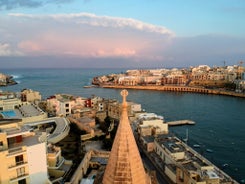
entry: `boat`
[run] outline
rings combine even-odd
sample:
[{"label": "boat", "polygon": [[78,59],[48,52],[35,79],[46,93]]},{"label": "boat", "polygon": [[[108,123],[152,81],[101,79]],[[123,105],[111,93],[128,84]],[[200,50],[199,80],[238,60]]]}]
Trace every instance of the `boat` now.
[{"label": "boat", "polygon": [[224,168],[230,166],[226,163],[221,166]]},{"label": "boat", "polygon": [[212,153],[213,151],[214,150],[208,149],[206,149],[207,152]]},{"label": "boat", "polygon": [[198,144],[194,144],[193,147],[196,148],[200,148],[200,145]]}]

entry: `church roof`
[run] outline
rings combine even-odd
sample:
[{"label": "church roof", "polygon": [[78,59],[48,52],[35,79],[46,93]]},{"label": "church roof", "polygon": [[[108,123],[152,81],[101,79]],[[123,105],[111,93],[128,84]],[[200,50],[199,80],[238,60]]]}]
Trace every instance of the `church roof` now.
[{"label": "church roof", "polygon": [[125,90],[121,90],[121,94],[123,98],[122,107],[122,111],[119,124],[110,155],[103,178],[103,184],[147,184],[147,178],[139,152],[129,121],[127,111],[127,106],[126,97],[129,93]]}]

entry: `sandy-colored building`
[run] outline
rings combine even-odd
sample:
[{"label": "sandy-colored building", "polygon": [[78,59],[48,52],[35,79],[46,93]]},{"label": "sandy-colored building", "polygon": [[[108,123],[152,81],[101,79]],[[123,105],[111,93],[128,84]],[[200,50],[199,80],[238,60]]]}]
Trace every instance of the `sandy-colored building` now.
[{"label": "sandy-colored building", "polygon": [[157,119],[158,118],[154,119],[142,120],[138,123],[138,131],[140,135],[141,136],[154,135],[163,134],[167,134],[168,132],[168,124],[165,123],[164,124],[162,119]]},{"label": "sandy-colored building", "polygon": [[47,99],[47,110],[52,113],[59,116],[67,116],[71,114],[72,113],[72,109],[76,106],[79,106],[84,107],[85,99],[84,99],[81,97],[75,97],[71,95],[63,94],[57,94],[53,96],[52,96]]},{"label": "sandy-colored building", "polygon": [[32,184],[43,183],[49,183],[47,165],[46,146],[46,142],[39,142],[39,136],[27,129],[27,127],[19,127],[17,122],[12,123],[6,122],[0,122],[0,158],[1,162],[0,169],[0,184],[8,184],[10,183],[17,184],[34,183]]},{"label": "sandy-colored building", "polygon": [[0,111],[8,110],[12,110],[16,108],[21,104],[21,100],[15,97],[14,94],[3,94],[5,95],[1,95],[0,98]]},{"label": "sandy-colored building", "polygon": [[27,102],[36,103],[42,100],[40,99],[42,98],[39,92],[38,91],[34,91],[30,89],[25,89],[21,91],[21,101],[23,102]]},{"label": "sandy-colored building", "polygon": [[205,158],[199,154],[176,137],[169,135],[160,135],[154,139],[155,147],[155,151],[159,156],[165,164],[164,165],[164,172],[169,178],[173,183],[182,184],[190,184],[188,183],[197,184],[217,184],[221,183],[228,184],[232,184],[232,183],[236,184],[237,182],[230,177]]},{"label": "sandy-colored building", "polygon": [[[43,184],[47,183],[49,184],[57,182],[62,180],[66,173],[68,173],[72,165],[72,162],[64,159],[61,154],[61,148],[53,145],[50,143],[47,146],[47,142],[54,142],[52,140],[61,135],[65,132],[61,132],[63,128],[61,121],[61,118],[60,120],[56,118],[58,120],[52,119],[41,122],[35,122],[22,125],[21,120],[4,120],[0,121],[0,159],[2,164],[0,164],[0,184],[7,184],[11,183],[16,184]],[[56,128],[53,133],[48,136],[47,129],[43,131],[35,127],[37,127],[46,123],[50,123],[55,122],[59,124],[56,124]]]}]

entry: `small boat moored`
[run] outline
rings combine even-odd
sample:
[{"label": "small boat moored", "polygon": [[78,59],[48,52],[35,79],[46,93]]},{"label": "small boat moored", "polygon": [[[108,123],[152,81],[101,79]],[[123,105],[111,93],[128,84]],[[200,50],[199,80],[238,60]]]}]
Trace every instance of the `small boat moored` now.
[{"label": "small boat moored", "polygon": [[196,148],[200,148],[200,145],[198,144],[194,144],[193,147]]},{"label": "small boat moored", "polygon": [[213,151],[214,150],[208,149],[206,149],[207,152],[212,153]]}]

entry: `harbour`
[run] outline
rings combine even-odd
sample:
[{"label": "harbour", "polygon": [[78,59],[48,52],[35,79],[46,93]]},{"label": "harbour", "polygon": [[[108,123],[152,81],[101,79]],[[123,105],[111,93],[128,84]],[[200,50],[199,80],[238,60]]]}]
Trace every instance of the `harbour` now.
[{"label": "harbour", "polygon": [[[194,149],[220,168],[226,163],[230,166],[224,168],[227,173],[239,182],[244,179],[245,167],[245,161],[244,156],[245,152],[244,131],[245,114],[241,112],[245,112],[245,101],[240,98],[236,98],[228,96],[200,94],[198,93],[174,93],[169,91],[137,90],[129,89],[129,100],[142,104],[142,107],[148,112],[152,112],[164,116],[166,122],[184,119],[190,119],[197,123],[193,126],[188,126],[189,134],[188,145],[192,147],[195,143],[201,146]],[[106,98],[119,98],[118,91],[121,89],[97,88],[82,88],[81,86],[89,85],[94,73],[102,75],[108,73],[117,72],[121,73],[122,69],[92,69],[90,70],[80,69],[12,69],[2,71],[8,74],[15,74],[18,78],[19,84],[2,88],[2,90],[19,91],[27,87],[33,89],[38,90],[45,98],[58,92],[61,93],[77,95],[87,97],[92,95],[100,96]],[[186,137],[186,125],[182,126],[174,126],[170,127],[170,131],[175,133],[178,137],[182,139]],[[213,149],[212,153],[206,152],[206,149]]]}]

